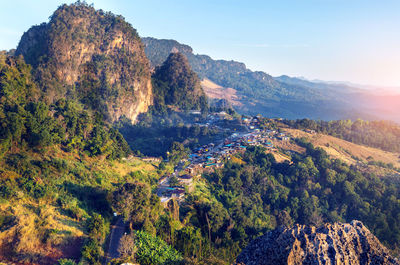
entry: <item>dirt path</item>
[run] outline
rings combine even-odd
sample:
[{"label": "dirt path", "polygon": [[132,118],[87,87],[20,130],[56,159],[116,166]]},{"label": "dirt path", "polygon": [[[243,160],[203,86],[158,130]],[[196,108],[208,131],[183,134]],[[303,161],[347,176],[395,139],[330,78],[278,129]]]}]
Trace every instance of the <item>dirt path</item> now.
[{"label": "dirt path", "polygon": [[111,226],[110,238],[107,252],[105,255],[105,264],[106,264],[110,261],[115,258],[118,258],[119,256],[118,248],[120,240],[124,234],[126,230],[126,225],[124,222],[122,217],[120,217],[116,222],[115,224]]}]

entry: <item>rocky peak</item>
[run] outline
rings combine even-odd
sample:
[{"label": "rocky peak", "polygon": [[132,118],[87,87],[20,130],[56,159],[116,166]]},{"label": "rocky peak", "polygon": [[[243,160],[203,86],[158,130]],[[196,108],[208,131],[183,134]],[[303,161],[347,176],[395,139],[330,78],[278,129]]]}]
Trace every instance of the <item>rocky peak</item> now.
[{"label": "rocky peak", "polygon": [[278,228],[252,241],[242,252],[237,259],[237,264],[253,265],[302,264],[318,265],[325,264],[400,264],[398,260],[390,256],[389,252],[369,230],[359,221],[353,221],[349,224],[343,223],[326,224],[320,227],[301,225],[296,225],[291,228]]},{"label": "rocky peak", "polygon": [[78,2],[74,4],[60,6],[50,18],[49,22],[33,27],[23,34],[15,54],[22,54],[27,62],[35,67],[35,75],[44,92],[45,98],[49,103],[61,97],[75,97],[92,107],[103,112],[112,121],[119,119],[123,115],[134,121],[139,113],[147,111],[148,107],[152,102],[152,95],[151,78],[149,62],[144,52],[144,47],[135,29],[121,17],[96,9],[84,3]]}]

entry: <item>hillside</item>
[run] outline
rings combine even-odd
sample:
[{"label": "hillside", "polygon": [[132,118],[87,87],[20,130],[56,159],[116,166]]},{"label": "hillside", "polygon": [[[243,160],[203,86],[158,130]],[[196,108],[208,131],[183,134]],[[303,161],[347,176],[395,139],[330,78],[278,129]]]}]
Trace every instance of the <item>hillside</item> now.
[{"label": "hillside", "polygon": [[368,161],[380,161],[393,164],[393,166],[400,168],[400,153],[390,152],[375,148],[356,144],[354,143],[331,136],[319,133],[309,133],[301,130],[293,129],[285,129],[285,131],[294,137],[299,138],[303,137],[312,143],[315,147],[320,147],[326,151],[331,157],[339,159],[347,163],[352,164],[356,164],[360,162],[368,163]]},{"label": "hillside", "polygon": [[213,101],[214,100],[226,100],[227,102],[233,106],[241,106],[242,104],[239,100],[236,89],[231,88],[225,88],[218,85],[208,79],[203,79],[201,82],[201,86],[202,86],[209,100]]},{"label": "hillside", "polygon": [[[92,157],[65,152],[56,147],[48,149],[45,153],[26,152],[21,155],[15,154],[9,154],[0,163],[1,169],[0,227],[0,260],[8,264],[12,262],[28,264],[55,264],[57,260],[64,257],[76,259],[80,259],[82,247],[87,243],[89,235],[86,224],[95,213],[99,213],[110,222],[112,212],[107,200],[107,191],[112,189],[115,184],[129,181],[138,176],[145,178],[156,175],[154,167],[137,159],[124,162]],[[27,177],[28,171],[40,173],[32,178]]]},{"label": "hillside", "polygon": [[206,111],[208,107],[207,104],[207,100],[203,90],[200,84],[200,80],[195,72],[193,72],[185,56],[180,53],[171,53],[163,64],[156,68],[153,78],[154,89],[155,105],[160,108],[165,105],[172,105],[187,111],[190,110],[197,110]]},{"label": "hillside", "polygon": [[151,85],[149,63],[145,55],[142,43],[135,29],[120,16],[99,10],[81,2],[73,4],[60,6],[50,18],[49,22],[34,26],[24,33],[16,50],[16,55],[23,55],[26,61],[34,67],[35,78],[43,92],[46,102],[53,103],[61,98],[78,99],[83,103],[98,111],[102,112],[111,121],[116,121],[123,115],[134,122],[138,114],[147,111],[148,107],[152,102],[152,89]]},{"label": "hillside", "polygon": [[340,264],[356,264],[365,265],[369,264],[382,265],[395,265],[400,264],[398,260],[390,256],[389,252],[369,230],[360,221],[353,221],[349,224],[336,223],[332,224],[326,224],[320,227],[299,225],[289,228],[278,228],[251,242],[242,252],[237,259],[237,264],[246,265],[266,265],[285,264],[289,265],[300,264],[310,264],[314,265],[325,264],[329,265]]},{"label": "hillside", "polygon": [[[315,82],[284,76],[274,78],[268,74],[260,71],[252,71],[243,63],[224,60],[215,60],[206,55],[195,54],[190,46],[182,44],[174,40],[166,40],[151,38],[141,38],[145,46],[145,51],[153,67],[158,65],[165,60],[171,51],[178,51],[186,56],[194,71],[204,80],[208,79],[224,89],[235,89],[240,104],[235,107],[237,111],[243,114],[255,115],[260,114],[270,117],[278,117],[290,119],[306,118],[327,120],[344,119],[354,119],[361,118],[369,120],[389,118],[395,121],[400,121],[396,115],[400,102],[397,95],[389,101],[389,105],[383,104],[383,99],[391,98],[387,96],[374,95],[367,91],[346,85],[334,84],[328,84],[320,82]],[[209,98],[217,95],[209,90]]]},{"label": "hillside", "polygon": [[[277,81],[271,76],[263,72],[254,72],[246,68],[245,64],[233,61],[218,60],[214,60],[210,57],[205,55],[196,55],[190,47],[179,43],[173,40],[160,40],[152,38],[141,38],[145,46],[145,52],[154,68],[159,62],[165,60],[170,52],[175,50],[184,54],[187,58],[193,69],[202,79],[206,78],[222,87],[236,89],[241,106],[236,108],[241,112],[248,114],[256,114],[260,113],[266,116],[277,117],[285,117],[289,118],[304,117],[322,118],[341,116],[341,113],[335,114],[331,108],[339,104],[336,98],[332,99],[327,97],[319,90],[311,88],[290,85],[286,85]],[[314,111],[318,105],[318,111]],[[329,102],[324,102],[329,99]]]}]

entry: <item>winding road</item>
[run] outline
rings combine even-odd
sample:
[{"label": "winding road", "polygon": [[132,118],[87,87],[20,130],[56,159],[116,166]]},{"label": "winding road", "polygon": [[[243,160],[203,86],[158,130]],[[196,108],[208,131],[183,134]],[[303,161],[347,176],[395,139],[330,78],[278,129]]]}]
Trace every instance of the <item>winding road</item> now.
[{"label": "winding road", "polygon": [[120,255],[118,251],[119,244],[120,240],[126,231],[126,225],[122,217],[119,217],[115,224],[111,226],[110,238],[109,242],[108,249],[105,255],[105,263],[103,264],[106,264],[111,261],[111,260],[119,257]]}]

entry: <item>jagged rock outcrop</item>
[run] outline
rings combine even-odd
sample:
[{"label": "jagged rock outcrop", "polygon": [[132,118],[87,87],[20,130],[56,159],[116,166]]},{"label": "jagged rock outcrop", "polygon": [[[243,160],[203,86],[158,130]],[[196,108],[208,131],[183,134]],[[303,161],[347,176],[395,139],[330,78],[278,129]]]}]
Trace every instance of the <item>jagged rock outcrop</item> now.
[{"label": "jagged rock outcrop", "polygon": [[94,109],[102,111],[112,122],[124,116],[134,121],[139,113],[147,111],[148,107],[152,102],[152,92],[150,66],[140,39],[135,29],[120,16],[98,10],[84,3],[78,2],[74,4],[60,6],[51,17],[49,22],[33,27],[23,34],[16,51],[17,55],[22,54],[27,62],[35,68],[36,79],[44,92],[44,98],[50,103],[62,97],[70,97],[77,98]]},{"label": "jagged rock outcrop", "polygon": [[252,241],[241,253],[237,259],[237,264],[253,265],[306,264],[312,265],[329,264],[400,264],[398,260],[390,256],[388,251],[370,231],[359,221],[353,221],[349,224],[336,223],[332,224],[326,224],[318,228],[313,226],[297,225],[291,228],[278,228]]}]

